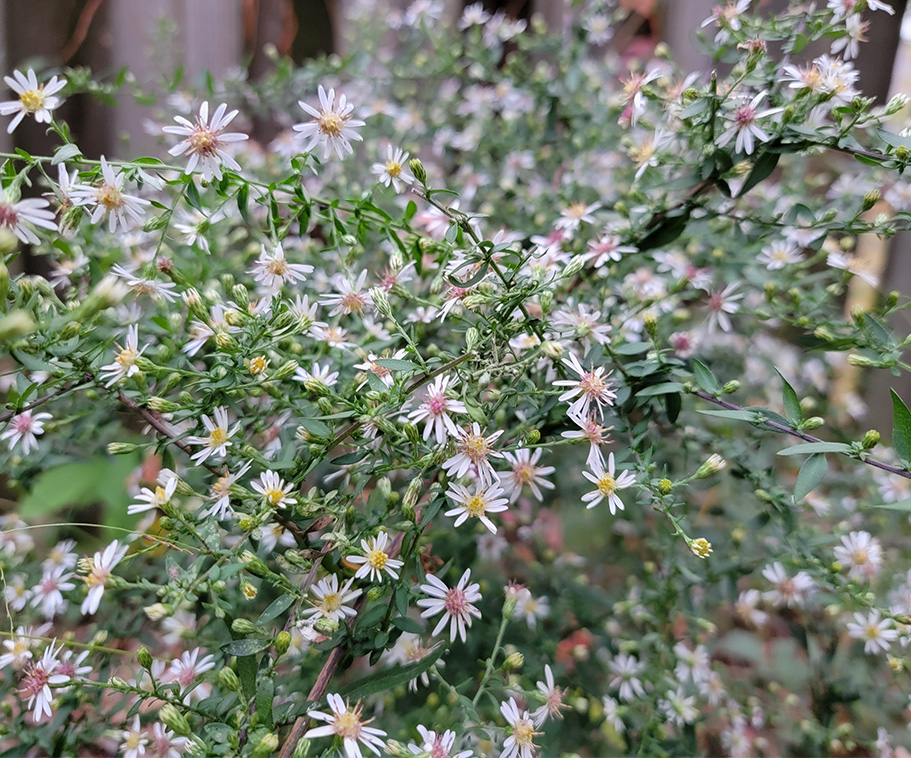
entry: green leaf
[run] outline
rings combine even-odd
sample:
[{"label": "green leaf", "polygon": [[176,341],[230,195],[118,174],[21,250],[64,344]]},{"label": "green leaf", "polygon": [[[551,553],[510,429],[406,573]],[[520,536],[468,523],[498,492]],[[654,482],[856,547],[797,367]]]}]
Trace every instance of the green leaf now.
[{"label": "green leaf", "polygon": [[255,623],[258,626],[263,626],[274,619],[286,610],[292,605],[295,599],[293,595],[286,594],[281,596],[271,603],[261,614]]},{"label": "green leaf", "polygon": [[794,494],[794,501],[797,502],[801,500],[821,482],[828,470],[828,464],[824,453],[819,452],[811,455],[805,460],[798,474]]},{"label": "green leaf", "polygon": [[392,619],[392,624],[403,631],[419,635],[423,634],[424,629],[422,625],[413,619],[406,616],[400,616]]},{"label": "green leaf", "polygon": [[238,210],[244,222],[249,224],[248,206],[249,192],[249,186],[245,183],[238,188],[236,196],[236,202]]},{"label": "green leaf", "polygon": [[782,380],[783,386],[783,403],[788,420],[796,427],[803,419],[803,415],[799,399],[796,392],[786,379],[782,373],[776,367],[776,371]]},{"label": "green leaf", "polygon": [[777,452],[777,455],[783,456],[807,454],[820,453],[849,453],[853,450],[850,445],[842,443],[830,442],[819,442],[815,443],[807,443],[795,445],[784,449]]},{"label": "green leaf", "polygon": [[700,387],[710,394],[717,395],[721,393],[721,386],[717,379],[709,368],[699,360],[693,359],[693,375],[695,380]]},{"label": "green leaf", "polygon": [[260,722],[264,724],[268,730],[272,728],[273,720],[274,679],[270,677],[263,677],[258,682],[255,701],[255,710]]},{"label": "green leaf", "polygon": [[358,450],[336,457],[330,461],[331,464],[340,466],[353,464],[358,462],[364,458],[367,454],[367,451],[363,450]]},{"label": "green leaf", "polygon": [[258,638],[237,640],[233,640],[221,646],[221,650],[227,655],[240,657],[241,658],[255,655],[271,646],[273,641],[269,636],[264,638]]},{"label": "green leaf", "polygon": [[453,285],[462,289],[467,289],[481,282],[487,274],[489,267],[489,263],[485,261],[480,267],[478,271],[475,275],[464,281],[461,281],[452,275],[447,276],[448,281]]},{"label": "green leaf", "polygon": [[443,654],[446,650],[445,645],[441,644],[419,661],[413,664],[394,666],[362,679],[341,690],[340,694],[353,700],[360,699],[377,692],[390,691],[409,682],[429,670]]},{"label": "green leaf", "polygon": [[637,392],[636,396],[640,398],[669,394],[682,391],[684,386],[677,382],[665,382],[647,387]]},{"label": "green leaf", "polygon": [[870,507],[882,509],[894,510],[904,512],[911,512],[911,499],[906,499],[891,503],[887,503],[871,505]]},{"label": "green leaf", "polygon": [[82,153],[79,147],[75,144],[69,143],[62,146],[56,150],[51,161],[51,165],[58,165],[74,158],[81,157]]},{"label": "green leaf", "polygon": [[762,153],[755,162],[740,191],[737,196],[741,197],[770,175],[776,167],[780,157],[779,153],[766,151]]},{"label": "green leaf", "polygon": [[742,410],[700,410],[699,413],[717,417],[758,423],[762,421],[761,414],[752,411]]},{"label": "green leaf", "polygon": [[185,183],[186,188],[185,193],[186,198],[189,204],[195,209],[203,213],[198,189],[192,177],[188,177]]},{"label": "green leaf", "polygon": [[665,218],[652,230],[641,239],[637,246],[640,251],[644,251],[655,248],[664,246],[677,239],[684,232],[689,220],[689,213],[676,216]]},{"label": "green leaf", "polygon": [[893,406],[893,445],[900,459],[904,461],[911,461],[911,412],[895,391],[890,388]]},{"label": "green leaf", "polygon": [[416,364],[407,360],[391,358],[379,358],[374,360],[374,363],[384,368],[392,370],[415,370],[420,367]]},{"label": "green leaf", "polygon": [[316,419],[303,418],[299,420],[301,425],[307,432],[318,437],[328,438],[331,433],[329,426]]},{"label": "green leaf", "polygon": [[626,343],[615,348],[613,348],[613,352],[619,355],[635,355],[646,352],[652,348],[652,344],[644,342],[632,342],[630,343]]},{"label": "green leaf", "polygon": [[898,134],[879,128],[876,131],[877,135],[887,144],[893,147],[904,147],[907,149],[911,149],[911,137],[904,137]]},{"label": "green leaf", "polygon": [[404,217],[405,222],[410,221],[416,214],[418,209],[416,204],[413,200],[409,200],[406,206]]}]

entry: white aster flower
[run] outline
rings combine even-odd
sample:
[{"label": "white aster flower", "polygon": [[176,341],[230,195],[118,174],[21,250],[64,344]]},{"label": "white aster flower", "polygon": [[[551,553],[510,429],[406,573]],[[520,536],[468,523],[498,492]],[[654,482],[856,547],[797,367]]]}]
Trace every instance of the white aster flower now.
[{"label": "white aster flower", "polygon": [[841,538],[841,545],[835,547],[834,551],[836,560],[849,568],[848,574],[851,578],[868,581],[878,574],[882,566],[882,548],[880,542],[867,531],[853,531]]},{"label": "white aster flower", "polygon": [[143,487],[135,498],[138,502],[128,505],[127,513],[131,515],[161,508],[169,503],[175,492],[180,478],[169,469],[163,469],[160,474],[155,489]]},{"label": "white aster flower", "polygon": [[555,467],[537,465],[544,451],[539,448],[533,451],[526,448],[520,448],[512,453],[504,451],[503,456],[512,469],[507,472],[498,472],[499,481],[509,495],[510,502],[515,502],[521,494],[524,486],[528,486],[537,500],[542,502],[543,496],[541,488],[553,490],[556,486],[545,477],[554,473]]},{"label": "white aster flower", "polygon": [[186,441],[190,444],[202,445],[203,449],[192,456],[192,460],[201,466],[211,455],[223,459],[227,454],[227,449],[233,445],[230,439],[240,427],[240,422],[229,428],[227,410],[223,407],[215,407],[214,412],[214,421],[205,414],[202,415],[202,422],[208,434],[207,436],[190,436]]},{"label": "white aster flower", "polygon": [[757,108],[769,92],[765,90],[756,95],[749,103],[737,107],[732,114],[727,117],[731,125],[722,133],[718,139],[719,146],[724,146],[734,139],[736,152],[751,155],[755,149],[756,141],[767,142],[771,139],[770,135],[759,126],[758,122],[773,115],[781,112],[785,109],[779,107],[757,112]]},{"label": "white aster flower", "polygon": [[448,397],[447,392],[455,382],[450,383],[449,376],[438,375],[427,389],[424,400],[418,409],[409,413],[407,417],[417,423],[426,419],[423,438],[426,442],[433,433],[435,439],[438,444],[443,444],[449,434],[454,437],[458,436],[458,430],[449,413],[467,413],[464,403]]},{"label": "white aster flower", "polygon": [[281,243],[277,243],[272,251],[268,251],[264,244],[261,248],[261,253],[254,266],[248,272],[270,293],[274,294],[279,292],[286,283],[296,283],[306,280],[306,275],[314,271],[313,266],[306,264],[295,264],[287,262]]},{"label": "white aster flower", "polygon": [[302,148],[307,152],[311,152],[316,145],[322,143],[324,148],[323,160],[327,159],[333,150],[341,158],[354,152],[349,140],[362,141],[363,137],[354,130],[364,126],[365,122],[351,118],[355,106],[347,101],[346,96],[342,94],[337,97],[334,89],[330,88],[328,94],[320,84],[318,91],[320,106],[319,111],[300,100],[298,104],[306,113],[313,117],[312,121],[293,125],[292,129],[310,141]]},{"label": "white aster flower", "polygon": [[297,504],[297,499],[290,495],[293,487],[282,479],[277,472],[269,470],[260,474],[260,480],[251,482],[252,488],[260,494],[272,508],[284,508],[289,505]]},{"label": "white aster flower", "polygon": [[626,703],[636,698],[644,696],[645,690],[638,676],[645,669],[645,665],[633,656],[623,653],[610,660],[609,667],[614,675],[608,685],[619,690],[618,698]]},{"label": "white aster flower", "polygon": [[56,647],[56,638],[44,651],[40,659],[32,664],[28,664],[24,672],[18,693],[22,699],[26,701],[27,708],[32,709],[34,721],[39,722],[52,715],[51,703],[54,699],[51,687],[57,687],[71,680],[69,676],[60,672],[61,664],[58,655],[62,647]]},{"label": "white aster flower", "polygon": [[682,687],[678,687],[676,691],[672,690],[667,692],[664,699],[659,700],[659,708],[666,718],[668,722],[679,727],[692,723],[699,717],[699,711],[695,706],[696,700],[695,696],[684,696]]},{"label": "white aster flower", "polygon": [[43,412],[33,413],[29,409],[14,416],[10,421],[8,428],[0,435],[0,439],[6,439],[11,452],[21,440],[24,454],[28,454],[31,449],[38,447],[37,436],[43,435],[45,422],[52,418],[51,414]]},{"label": "white aster flower", "polygon": [[604,367],[592,368],[586,371],[574,354],[570,353],[568,359],[563,359],[562,363],[578,375],[580,379],[572,380],[560,380],[553,382],[554,386],[562,386],[571,388],[558,397],[561,402],[576,398],[571,404],[567,412],[571,416],[587,417],[594,416],[596,412],[599,417],[603,417],[603,409],[612,405],[616,397],[616,393],[612,388]]},{"label": "white aster flower", "polygon": [[420,586],[420,590],[431,597],[417,600],[418,606],[426,609],[421,614],[422,619],[432,617],[442,612],[443,615],[431,634],[436,635],[445,627],[446,623],[450,622],[450,641],[454,642],[457,632],[464,643],[467,639],[466,629],[472,625],[472,617],[481,618],[481,612],[472,604],[481,600],[478,583],[468,585],[471,570],[467,568],[454,588],[450,588],[433,574],[426,574],[427,583]]},{"label": "white aster flower", "polygon": [[190,174],[199,166],[203,180],[222,179],[222,164],[234,172],[241,172],[241,167],[225,150],[227,145],[248,140],[248,135],[241,133],[223,133],[224,128],[239,114],[237,110],[227,112],[227,105],[223,103],[217,107],[210,120],[208,102],[203,102],[194,123],[182,116],[173,117],[180,126],[164,126],[162,131],[185,138],[169,150],[171,156],[189,155],[186,173]]},{"label": "white aster flower", "polygon": [[330,574],[318,582],[309,592],[314,596],[313,606],[302,611],[300,615],[304,617],[320,615],[342,622],[346,617],[353,617],[358,614],[350,604],[363,593],[361,589],[351,589],[354,578],[349,579],[340,589],[338,577],[334,574]]},{"label": "white aster flower", "polygon": [[97,611],[107,583],[112,573],[113,568],[122,560],[128,549],[128,545],[122,545],[115,539],[105,550],[96,552],[93,558],[87,561],[88,574],[83,579],[89,589],[81,607],[81,613],[85,615],[92,615]]},{"label": "white aster flower", "polygon": [[536,686],[544,700],[543,704],[531,714],[536,727],[543,725],[548,718],[564,719],[560,710],[570,708],[563,700],[567,691],[556,686],[552,670],[549,664],[545,664],[545,681],[537,681]]},{"label": "white aster flower", "polygon": [[782,240],[776,240],[763,248],[757,258],[759,262],[764,264],[768,270],[779,270],[787,266],[802,262],[803,257],[797,247],[792,243]]},{"label": "white aster flower", "polygon": [[854,612],[854,623],[849,622],[846,626],[849,636],[854,639],[864,640],[864,652],[868,654],[875,654],[888,652],[892,643],[898,639],[900,633],[893,628],[891,620],[882,618],[879,609],[872,609],[868,615],[858,612]]},{"label": "white aster flower", "polygon": [[463,486],[451,483],[445,495],[455,503],[456,507],[445,512],[446,517],[456,517],[454,524],[457,528],[469,518],[477,518],[492,533],[496,533],[497,528],[486,514],[501,512],[508,509],[508,499],[501,496],[505,493],[497,483],[485,485],[482,481],[478,483],[473,491]]},{"label": "white aster flower", "polygon": [[608,459],[608,467],[606,472],[601,466],[594,468],[592,472],[583,471],[583,476],[596,485],[596,489],[583,495],[582,500],[587,503],[587,509],[593,508],[606,498],[612,515],[618,510],[624,510],[624,504],[616,494],[617,490],[624,489],[636,483],[635,475],[628,471],[621,472],[619,476],[615,476],[614,454],[610,452]]},{"label": "white aster flower", "polygon": [[309,718],[327,722],[325,726],[313,727],[304,734],[304,739],[311,739],[330,736],[336,736],[342,739],[346,758],[363,758],[361,744],[377,755],[381,755],[379,750],[385,747],[382,738],[387,734],[383,731],[366,725],[371,721],[362,719],[363,707],[359,701],[353,708],[337,694],[327,694],[327,701],[331,710],[330,714],[312,710],[307,713]]},{"label": "white aster flower", "polygon": [[140,370],[136,362],[148,345],[139,350],[138,345],[138,328],[135,324],[128,328],[127,337],[123,347],[118,345],[119,351],[113,362],[100,368],[99,378],[107,381],[105,386],[110,387],[119,382],[140,373]]},{"label": "white aster flower", "polygon": [[42,615],[49,621],[67,609],[67,602],[64,598],[62,593],[75,589],[75,584],[70,581],[74,575],[61,567],[56,567],[44,571],[38,583],[32,590],[32,597],[31,606],[40,607]]},{"label": "white aster flower", "polygon": [[121,738],[123,742],[120,747],[120,751],[125,758],[139,758],[146,754],[146,747],[149,741],[141,725],[138,713],[134,718],[131,727],[126,729],[121,732]]},{"label": "white aster flower", "polygon": [[489,457],[502,458],[503,454],[497,452],[492,449],[492,445],[503,433],[502,429],[486,437],[481,434],[480,425],[476,422],[472,422],[471,426],[457,429],[456,454],[445,461],[442,466],[449,476],[455,478],[463,477],[470,471],[474,472],[482,484],[490,484],[495,478],[496,474],[488,459]]},{"label": "white aster flower", "polygon": [[780,562],[776,562],[762,570],[762,576],[768,581],[774,585],[774,589],[764,593],[764,598],[778,607],[800,607],[815,590],[815,583],[810,575],[802,571],[798,572],[793,578],[788,576]]},{"label": "white aster flower", "polygon": [[509,735],[505,741],[500,758],[534,758],[537,754],[537,747],[533,741],[535,736],[541,733],[535,731],[535,723],[527,710],[520,711],[514,698],[510,697],[508,702],[501,703],[500,710],[507,722]]},{"label": "white aster flower", "polygon": [[226,467],[224,474],[213,483],[208,500],[214,500],[213,504],[200,514],[204,517],[211,516],[218,520],[223,520],[233,515],[233,510],[230,505],[230,488],[245,475],[251,466],[251,462],[246,462],[233,474],[229,473]]},{"label": "white aster flower", "polygon": [[418,725],[417,729],[422,739],[421,746],[409,742],[408,749],[413,755],[429,756],[433,758],[470,758],[473,754],[472,750],[453,752],[457,734],[451,730],[440,733],[426,729],[423,725]]},{"label": "white aster flower", "polygon": [[403,561],[391,558],[387,551],[388,533],[381,532],[368,540],[362,539],[360,544],[365,555],[350,555],[346,557],[349,562],[360,566],[356,573],[355,578],[369,577],[371,581],[378,582],[382,581],[384,571],[391,579],[398,579],[399,575],[396,571],[404,565]]},{"label": "white aster flower", "polygon": [[387,187],[392,186],[396,192],[401,192],[405,185],[413,184],[414,178],[404,169],[410,155],[401,149],[389,145],[387,149],[387,157],[385,162],[373,164],[372,172],[378,177],[378,181]]},{"label": "white aster flower", "polygon": [[12,133],[26,115],[33,115],[37,123],[51,123],[51,112],[62,103],[56,94],[66,86],[67,80],[54,76],[45,84],[39,84],[34,70],[29,69],[26,75],[15,69],[13,75],[4,77],[4,81],[18,96],[17,100],[0,102],[0,114],[5,115],[16,114],[6,129],[8,133]]},{"label": "white aster flower", "polygon": [[127,216],[142,224],[145,206],[151,205],[149,201],[123,192],[125,176],[122,170],[115,171],[106,161],[105,157],[101,155],[100,162],[103,182],[98,186],[76,185],[71,189],[74,205],[87,207],[94,206],[90,218],[91,223],[95,224],[108,214],[108,226],[111,233],[115,232],[118,226],[126,230],[128,223]]}]

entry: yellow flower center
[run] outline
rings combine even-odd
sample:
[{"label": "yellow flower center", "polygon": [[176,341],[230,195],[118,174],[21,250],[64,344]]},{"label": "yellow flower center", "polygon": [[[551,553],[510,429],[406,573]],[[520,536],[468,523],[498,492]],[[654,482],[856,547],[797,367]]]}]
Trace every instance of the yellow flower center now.
[{"label": "yellow flower center", "polygon": [[287,263],[283,258],[271,260],[267,265],[266,270],[271,274],[277,276],[285,276],[288,274],[289,270]]},{"label": "yellow flower center", "polygon": [[226,430],[220,427],[217,427],[211,431],[209,437],[209,447],[217,447],[222,445],[227,441],[228,437]]},{"label": "yellow flower center", "polygon": [[324,595],[322,603],[324,609],[328,612],[333,612],[338,611],[342,604],[341,594],[335,593]]},{"label": "yellow flower center", "polygon": [[170,498],[168,498],[166,492],[164,488],[160,486],[156,486],[155,493],[155,498],[157,503],[162,504],[169,502]]},{"label": "yellow flower center", "polygon": [[116,363],[123,369],[127,369],[133,366],[138,356],[138,351],[128,348],[124,348],[115,359]]},{"label": "yellow flower center", "polygon": [[706,538],[697,538],[690,544],[691,551],[698,557],[703,559],[708,558],[712,551],[711,543]]},{"label": "yellow flower center", "polygon": [[485,514],[486,502],[484,498],[481,494],[474,495],[465,502],[465,508],[472,517],[479,517]]},{"label": "yellow flower center", "polygon": [[103,206],[108,210],[116,210],[126,205],[122,194],[115,186],[108,184],[104,184],[97,189],[96,196],[96,200],[98,204]]},{"label": "yellow flower center", "polygon": [[268,365],[268,360],[263,356],[256,356],[250,363],[250,373],[255,376],[263,373],[266,369]]},{"label": "yellow flower center", "polygon": [[358,740],[361,734],[362,726],[359,716],[359,712],[356,710],[345,712],[336,716],[334,724],[335,733],[345,739]]},{"label": "yellow flower center", "polygon": [[533,728],[533,725],[523,719],[514,728],[513,735],[517,744],[521,746],[529,746],[533,744],[533,739],[536,733]]},{"label": "yellow flower center", "polygon": [[37,90],[30,90],[25,92],[20,95],[20,100],[29,113],[33,113],[44,108],[46,99],[43,90],[43,86]]},{"label": "yellow flower center", "polygon": [[586,213],[587,206],[582,202],[577,202],[572,204],[566,209],[565,214],[568,217],[576,219],[581,219]]},{"label": "yellow flower center", "polygon": [[383,569],[388,560],[388,555],[384,552],[380,550],[373,550],[367,553],[367,561],[370,566],[379,570]]},{"label": "yellow flower center", "polygon": [[483,436],[472,434],[468,434],[461,442],[460,446],[462,451],[472,462],[477,463],[486,458],[490,450],[489,446],[486,440]]},{"label": "yellow flower center", "polygon": [[276,489],[270,489],[265,491],[265,499],[273,506],[277,506],[285,496],[284,490]]},{"label": "yellow flower center", "polygon": [[192,135],[188,136],[188,141],[191,145],[192,151],[204,155],[214,155],[219,141],[215,133],[205,128],[198,128]]},{"label": "yellow flower center", "polygon": [[390,159],[385,165],[385,170],[388,175],[393,178],[397,178],[401,173],[403,169],[402,165],[396,161]]},{"label": "yellow flower center", "polygon": [[140,745],[143,739],[141,733],[135,732],[131,732],[125,741],[125,746],[130,749],[137,749]]},{"label": "yellow flower center", "polygon": [[616,481],[613,476],[605,472],[603,472],[596,485],[602,495],[609,496],[613,493],[616,487]]},{"label": "yellow flower center", "polygon": [[330,137],[340,137],[346,120],[336,112],[333,111],[322,114],[317,120],[320,132]]}]

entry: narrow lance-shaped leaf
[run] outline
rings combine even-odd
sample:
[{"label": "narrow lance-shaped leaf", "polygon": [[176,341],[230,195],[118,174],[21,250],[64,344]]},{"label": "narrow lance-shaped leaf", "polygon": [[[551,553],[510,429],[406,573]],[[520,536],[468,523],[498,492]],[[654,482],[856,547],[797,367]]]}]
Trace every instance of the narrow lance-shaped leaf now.
[{"label": "narrow lance-shaped leaf", "polygon": [[801,467],[796,482],[794,494],[794,499],[796,503],[802,499],[820,484],[828,470],[828,466],[825,453],[814,453],[808,457]]},{"label": "narrow lance-shaped leaf", "polygon": [[803,415],[798,395],[793,388],[785,378],[781,371],[776,368],[776,371],[782,379],[783,387],[783,403],[788,420],[796,426],[802,421]]},{"label": "narrow lance-shaped leaf", "polygon": [[901,461],[911,461],[911,412],[894,390],[890,389],[893,406],[893,445]]}]

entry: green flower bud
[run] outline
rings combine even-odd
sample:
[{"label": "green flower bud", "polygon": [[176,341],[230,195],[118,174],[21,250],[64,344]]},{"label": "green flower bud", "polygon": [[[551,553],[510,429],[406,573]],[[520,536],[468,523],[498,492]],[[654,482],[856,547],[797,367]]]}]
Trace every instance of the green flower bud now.
[{"label": "green flower bud", "polygon": [[518,652],[514,652],[507,656],[501,667],[503,671],[514,671],[520,669],[524,664],[524,657],[522,653]]},{"label": "green flower bud", "polygon": [[426,170],[421,160],[417,158],[412,158],[409,163],[409,170],[414,177],[422,186],[426,187],[427,181],[427,175]]},{"label": "green flower bud", "polygon": [[231,628],[233,633],[244,635],[254,634],[258,632],[259,628],[249,620],[244,618],[235,618],[232,623]]},{"label": "green flower bud", "polygon": [[811,430],[817,429],[823,426],[825,422],[824,419],[818,416],[814,416],[807,419],[800,424],[800,429]]},{"label": "green flower bud", "polygon": [[380,287],[375,287],[370,289],[369,293],[372,301],[378,312],[387,318],[392,318],[392,306],[385,291]]},{"label": "green flower bud", "polygon": [[310,740],[302,738],[298,742],[295,748],[292,758],[307,758],[310,748]]},{"label": "green flower bud", "polygon": [[142,668],[150,671],[153,661],[152,657],[149,651],[145,646],[141,646],[137,652],[137,661]]},{"label": "green flower bud", "polygon": [[850,354],[847,359],[848,363],[853,366],[862,367],[877,367],[881,365],[881,362],[858,354]]},{"label": "green flower bud", "polygon": [[226,689],[233,692],[240,692],[241,688],[238,676],[231,667],[225,667],[218,672],[218,678],[221,685]]},{"label": "green flower bud", "polygon": [[178,404],[158,396],[153,396],[148,399],[146,404],[149,409],[159,413],[172,413],[180,410],[181,406]]},{"label": "green flower bud", "polygon": [[[239,346],[236,340],[229,333],[222,331],[216,333],[215,342],[218,349],[227,352],[234,352],[238,350]],[[226,374],[225,366],[218,366],[212,374],[217,374],[219,369],[221,369],[222,373]],[[228,319],[226,313],[226,322]]]},{"label": "green flower bud", "polygon": [[731,394],[739,390],[740,386],[740,382],[737,380],[730,380],[723,385],[721,394]]},{"label": "green flower bud", "polygon": [[257,758],[260,756],[272,756],[279,746],[279,738],[277,734],[270,732],[262,737],[253,751],[253,756]]},{"label": "green flower bud", "polygon": [[174,705],[170,703],[165,703],[160,710],[158,714],[159,720],[175,733],[181,736],[188,736],[192,733],[188,722],[184,715],[180,713]]},{"label": "green flower bud", "polygon": [[335,619],[327,617],[322,617],[314,623],[314,628],[320,633],[326,636],[330,636],[338,630],[339,626],[339,622]]},{"label": "green flower bud", "polygon": [[289,360],[282,364],[275,372],[271,378],[275,381],[280,381],[289,378],[295,374],[299,366],[298,362],[294,360]]},{"label": "green flower bud", "polygon": [[563,278],[569,278],[574,276],[579,273],[585,264],[586,260],[583,256],[575,256],[565,268],[563,272]]},{"label": "green flower bud", "polygon": [[132,443],[112,442],[107,445],[107,452],[112,455],[123,455],[130,454],[142,448],[140,446]]},{"label": "green flower bud", "polygon": [[540,441],[541,437],[541,432],[537,429],[532,429],[527,432],[526,437],[526,443],[530,445],[536,444]]},{"label": "green flower bud", "polygon": [[282,631],[276,636],[274,644],[276,653],[279,657],[283,656],[289,650],[291,643],[291,637],[290,633],[286,631]]},{"label": "green flower bud", "polygon": [[726,461],[717,454],[712,454],[699,468],[695,473],[694,478],[699,479],[707,478],[724,469],[727,465]]},{"label": "green flower bud", "polygon": [[179,525],[172,517],[164,516],[159,519],[159,525],[163,530],[168,531],[172,531]]},{"label": "green flower bud", "polygon": [[872,449],[880,442],[881,436],[877,430],[869,430],[863,435],[862,442],[863,449]]},{"label": "green flower bud", "polygon": [[325,415],[329,415],[333,412],[332,401],[325,397],[322,397],[317,400],[317,405],[320,411]]},{"label": "green flower bud", "polygon": [[862,211],[869,211],[881,199],[881,193],[879,189],[871,189],[864,195],[862,203]]},{"label": "green flower bud", "polygon": [[11,281],[9,271],[6,265],[0,260],[0,302],[5,301],[8,292],[10,281]]},{"label": "green flower bud", "polygon": [[666,478],[662,478],[658,483],[658,491],[660,495],[665,496],[671,493],[673,488],[673,484],[670,480]]}]

